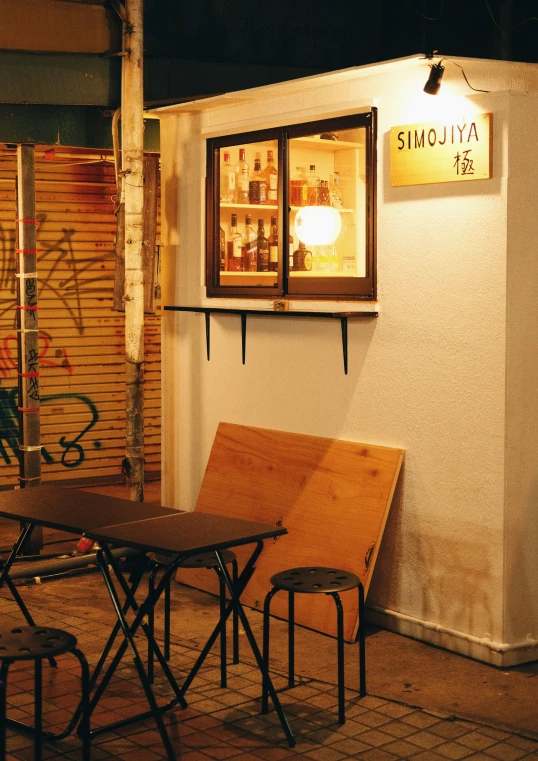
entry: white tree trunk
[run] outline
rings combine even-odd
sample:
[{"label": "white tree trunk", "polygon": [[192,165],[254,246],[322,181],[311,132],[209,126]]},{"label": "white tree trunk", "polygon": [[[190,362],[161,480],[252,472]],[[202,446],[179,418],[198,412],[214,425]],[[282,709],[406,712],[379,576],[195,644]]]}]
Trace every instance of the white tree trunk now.
[{"label": "white tree trunk", "polygon": [[144,342],[144,289],[142,247],[143,239],[143,10],[143,0],[126,0],[125,5],[127,20],[124,24],[124,52],[128,53],[123,57],[121,118],[122,122],[122,183],[125,206],[125,348],[126,370],[126,455],[124,466],[130,488],[131,500],[144,501],[144,425],[143,380]]}]

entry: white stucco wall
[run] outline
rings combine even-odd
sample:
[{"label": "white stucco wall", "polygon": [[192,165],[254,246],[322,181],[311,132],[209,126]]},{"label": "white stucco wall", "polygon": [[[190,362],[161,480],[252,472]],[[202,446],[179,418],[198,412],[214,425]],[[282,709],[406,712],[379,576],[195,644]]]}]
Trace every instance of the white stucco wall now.
[{"label": "white stucco wall", "polygon": [[[535,173],[538,151],[534,128],[538,98],[522,91],[536,89],[538,66],[458,59],[473,86],[495,92],[475,93],[468,88],[458,68],[447,62],[440,97],[423,95],[428,63],[417,58],[276,85],[223,98],[161,111],[163,214],[163,304],[200,305],[204,300],[204,205],[205,137],[353,112],[375,105],[379,108],[377,237],[379,318],[349,323],[349,374],[343,374],[339,321],[248,317],[246,365],[242,366],[239,316],[224,315],[211,318],[211,362],[206,361],[203,315],[163,313],[163,497],[166,505],[191,510],[194,506],[217,425],[224,421],[405,448],[406,456],[369,595],[370,614],[381,624],[499,665],[538,657],[532,647],[538,632],[538,611],[526,598],[537,599],[538,585],[531,565],[538,549],[538,531],[534,517],[537,497],[538,405],[530,393],[538,375],[536,353],[531,346],[538,311],[536,248],[538,224],[528,199],[536,200]],[[458,118],[478,112],[493,112],[493,176],[492,180],[391,188],[389,180],[389,131],[393,125]]]}]

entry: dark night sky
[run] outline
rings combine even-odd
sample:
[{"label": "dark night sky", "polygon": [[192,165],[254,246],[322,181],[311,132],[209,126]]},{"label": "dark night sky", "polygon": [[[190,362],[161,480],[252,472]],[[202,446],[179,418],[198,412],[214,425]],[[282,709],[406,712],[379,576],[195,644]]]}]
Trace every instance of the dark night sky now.
[{"label": "dark night sky", "polygon": [[445,55],[507,59],[531,62],[538,61],[538,20],[525,21],[538,15],[538,2],[534,0],[335,0],[272,0],[263,4],[258,0],[146,0],[145,27],[146,53],[150,56],[167,56],[198,60],[310,67],[323,70],[331,70],[436,50]]}]

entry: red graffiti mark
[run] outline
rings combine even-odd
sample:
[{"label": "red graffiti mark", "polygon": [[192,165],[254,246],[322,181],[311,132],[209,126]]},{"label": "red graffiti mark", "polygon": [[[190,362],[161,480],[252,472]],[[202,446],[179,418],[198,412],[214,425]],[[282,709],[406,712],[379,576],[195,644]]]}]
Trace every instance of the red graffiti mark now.
[{"label": "red graffiti mark", "polygon": [[70,376],[73,372],[73,368],[68,357],[66,348],[56,349],[56,356],[62,355],[63,359],[61,362],[54,360],[45,358],[51,342],[50,338],[47,334],[39,333],[39,342],[43,341],[44,345],[39,354],[40,365],[45,366],[64,368]]},{"label": "red graffiti mark", "polygon": [[[64,369],[70,376],[73,372],[73,367],[68,356],[67,349],[63,347],[54,350],[57,357],[62,359],[55,359],[48,356],[52,341],[49,335],[44,332],[39,332],[38,336],[39,346],[39,364],[44,367],[55,367]],[[17,337],[14,333],[5,337],[0,347],[0,375],[5,378],[9,377],[12,370],[17,370],[17,361],[16,357],[17,343]]]}]

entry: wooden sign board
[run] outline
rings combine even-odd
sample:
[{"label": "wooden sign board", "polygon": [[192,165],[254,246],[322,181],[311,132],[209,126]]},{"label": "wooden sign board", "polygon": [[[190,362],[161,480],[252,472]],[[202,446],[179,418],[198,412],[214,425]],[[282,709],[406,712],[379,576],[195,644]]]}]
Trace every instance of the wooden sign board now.
[{"label": "wooden sign board", "polygon": [[468,119],[453,123],[422,123],[392,127],[390,134],[390,178],[392,186],[399,186],[487,179],[492,178],[492,113],[474,115]]},{"label": "wooden sign board", "polygon": [[[256,570],[243,595],[243,603],[263,611],[263,601],[270,588],[270,577],[277,572],[293,567],[317,565],[348,570],[359,576],[367,593],[404,454],[403,450],[279,431],[221,423],[217,431],[195,510],[285,526],[290,533],[266,543],[256,565]],[[336,635],[336,615],[334,601],[326,596],[296,595],[296,623],[330,634]],[[178,580],[218,594],[215,571],[185,569],[178,572]],[[348,641],[354,640],[358,623],[357,590],[341,595],[345,611],[345,636]],[[271,612],[283,618],[287,617],[287,593],[280,592],[273,598]],[[252,548],[236,548],[240,570]]]}]

